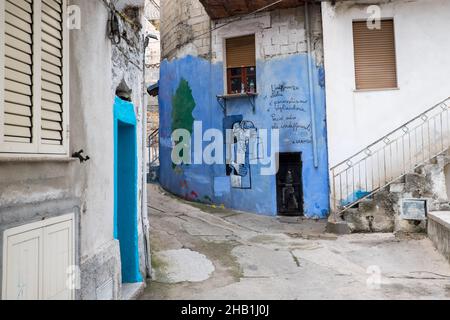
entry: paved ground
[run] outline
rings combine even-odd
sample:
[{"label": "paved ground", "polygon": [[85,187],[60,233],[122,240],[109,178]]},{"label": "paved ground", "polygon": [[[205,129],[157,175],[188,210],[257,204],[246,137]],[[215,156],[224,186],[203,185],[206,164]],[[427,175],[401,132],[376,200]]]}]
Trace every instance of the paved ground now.
[{"label": "paved ground", "polygon": [[161,190],[158,186],[150,185],[149,190],[154,279],[150,282],[142,299],[341,299],[450,299],[450,265],[435,249],[428,239],[421,235],[396,237],[391,234],[361,234],[338,237],[325,233],[325,222],[319,221],[265,217],[201,205],[193,205],[175,198]]}]

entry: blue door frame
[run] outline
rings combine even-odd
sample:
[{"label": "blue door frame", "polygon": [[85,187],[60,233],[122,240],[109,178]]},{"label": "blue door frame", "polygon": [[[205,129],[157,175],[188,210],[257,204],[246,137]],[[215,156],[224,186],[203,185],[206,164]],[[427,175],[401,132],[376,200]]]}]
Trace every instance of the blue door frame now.
[{"label": "blue door frame", "polygon": [[142,277],[139,270],[138,229],[138,204],[138,182],[137,171],[138,165],[137,148],[136,118],[133,104],[116,97],[114,105],[114,118],[115,172],[114,183],[115,187],[114,202],[115,211],[114,214],[114,236],[120,243],[122,279],[122,283],[131,283],[142,282]]}]

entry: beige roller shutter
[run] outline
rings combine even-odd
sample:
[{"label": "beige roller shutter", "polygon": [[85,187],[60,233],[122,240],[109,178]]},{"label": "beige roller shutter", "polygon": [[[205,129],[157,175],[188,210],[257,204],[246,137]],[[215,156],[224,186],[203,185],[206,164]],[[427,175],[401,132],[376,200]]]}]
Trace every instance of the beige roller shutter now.
[{"label": "beige roller shutter", "polygon": [[63,145],[63,63],[62,59],[63,55],[63,17],[62,0],[42,0],[42,27],[41,31],[42,37],[42,71],[41,96],[42,100],[41,105],[41,143],[55,145]]},{"label": "beige roller shutter", "polygon": [[357,21],[353,22],[354,49],[356,88],[360,90],[396,88],[397,84],[396,58],[395,49],[394,23],[391,18],[390,20],[381,20],[381,29],[369,29],[366,21]]},{"label": "beige roller shutter", "polygon": [[249,35],[251,36],[246,36],[234,38],[226,39],[226,51],[227,67],[230,68],[256,66],[255,35]]},{"label": "beige roller shutter", "polygon": [[31,143],[33,139],[33,97],[33,84],[32,80],[33,70],[33,55],[32,51],[33,37],[33,10],[31,0],[5,0],[4,23],[5,23],[4,36],[5,45],[4,50],[5,54],[4,59],[4,106],[3,110],[4,134],[4,142]]}]

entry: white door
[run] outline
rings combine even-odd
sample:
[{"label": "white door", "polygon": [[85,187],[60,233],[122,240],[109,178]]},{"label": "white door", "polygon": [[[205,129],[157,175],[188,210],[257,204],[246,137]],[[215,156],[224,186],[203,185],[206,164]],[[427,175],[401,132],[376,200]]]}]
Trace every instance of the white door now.
[{"label": "white door", "polygon": [[55,300],[64,299],[69,300],[74,298],[74,293],[69,281],[71,267],[74,263],[73,214],[51,219],[40,222],[23,226],[5,231],[4,239],[3,266],[3,285],[2,298],[8,300]]}]

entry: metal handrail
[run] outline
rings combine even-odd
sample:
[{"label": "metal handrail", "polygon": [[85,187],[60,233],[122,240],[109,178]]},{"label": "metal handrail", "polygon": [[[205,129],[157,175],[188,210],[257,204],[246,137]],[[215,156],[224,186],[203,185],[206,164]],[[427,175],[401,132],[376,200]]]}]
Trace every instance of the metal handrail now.
[{"label": "metal handrail", "polygon": [[149,141],[152,141],[150,140],[159,134],[159,129],[160,128],[156,129],[149,135]]},{"label": "metal handrail", "polygon": [[159,162],[159,128],[158,128],[151,133],[148,140],[149,152],[149,163],[150,167],[153,166]]},{"label": "metal handrail", "polygon": [[378,192],[384,188],[397,181],[405,175],[445,151],[450,147],[450,97],[423,112],[419,115],[338,164],[330,168],[332,188],[332,209],[335,214],[340,214]]},{"label": "metal handrail", "polygon": [[354,157],[372,146],[377,144],[382,141],[387,137],[402,129],[402,128],[407,126],[413,122],[420,118],[425,114],[426,114],[440,106],[445,103],[450,101],[450,97],[448,97],[432,107],[421,113],[420,115],[405,123],[396,129],[393,130],[387,134],[383,137],[377,140],[373,143],[368,146],[363,150],[358,152],[334,166],[329,170],[331,170],[347,162],[348,160],[349,159]]}]

